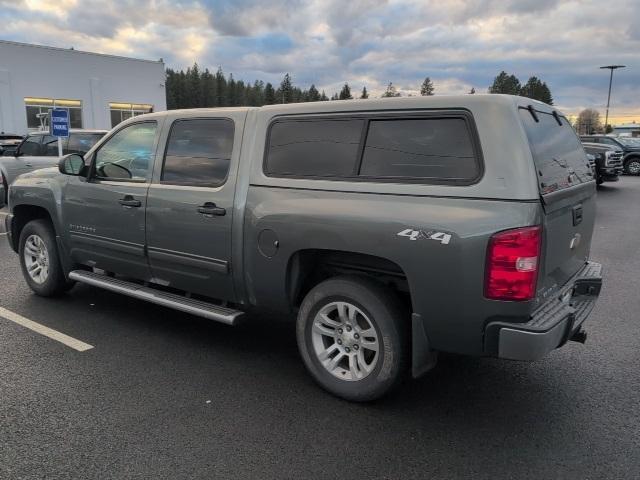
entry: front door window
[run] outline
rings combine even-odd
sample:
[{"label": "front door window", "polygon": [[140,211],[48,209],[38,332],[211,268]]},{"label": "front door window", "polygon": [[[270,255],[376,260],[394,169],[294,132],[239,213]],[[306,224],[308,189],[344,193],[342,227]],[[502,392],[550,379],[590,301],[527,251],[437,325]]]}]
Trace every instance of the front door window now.
[{"label": "front door window", "polygon": [[96,153],[95,168],[96,176],[101,179],[116,180],[146,181],[150,180],[154,154],[153,148],[157,129],[156,122],[144,122],[130,125],[120,130],[107,141]]}]

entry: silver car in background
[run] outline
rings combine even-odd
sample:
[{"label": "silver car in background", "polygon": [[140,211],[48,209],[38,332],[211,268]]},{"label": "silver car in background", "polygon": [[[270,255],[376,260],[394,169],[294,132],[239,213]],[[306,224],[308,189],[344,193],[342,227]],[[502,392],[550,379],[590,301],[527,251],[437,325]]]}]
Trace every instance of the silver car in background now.
[{"label": "silver car in background", "polygon": [[[0,208],[6,203],[8,188],[17,176],[30,171],[57,165],[59,160],[57,137],[52,136],[45,132],[35,132],[27,135],[18,146],[14,152],[0,156]],[[84,154],[107,133],[107,130],[71,130],[69,137],[62,140],[63,154],[75,153]]]}]

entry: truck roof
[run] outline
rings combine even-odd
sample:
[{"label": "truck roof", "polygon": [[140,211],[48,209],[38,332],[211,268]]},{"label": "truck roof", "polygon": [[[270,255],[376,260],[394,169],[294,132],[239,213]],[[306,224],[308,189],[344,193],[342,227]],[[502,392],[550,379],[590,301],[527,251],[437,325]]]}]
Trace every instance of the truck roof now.
[{"label": "truck roof", "polygon": [[170,114],[176,114],[190,116],[197,114],[218,114],[226,112],[240,112],[252,110],[265,111],[273,115],[284,114],[325,113],[334,113],[354,111],[385,110],[420,108],[450,108],[473,109],[501,105],[514,108],[532,105],[538,110],[546,112],[554,111],[553,106],[526,97],[498,94],[466,94],[462,95],[442,95],[369,99],[339,100],[266,105],[261,107],[226,107],[171,110],[144,114],[145,118],[161,117]]}]

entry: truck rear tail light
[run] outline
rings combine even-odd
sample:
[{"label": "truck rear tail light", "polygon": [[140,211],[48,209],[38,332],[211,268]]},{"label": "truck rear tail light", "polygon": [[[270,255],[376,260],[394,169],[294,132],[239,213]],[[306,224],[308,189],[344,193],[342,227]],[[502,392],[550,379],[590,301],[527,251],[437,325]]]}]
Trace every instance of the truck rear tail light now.
[{"label": "truck rear tail light", "polygon": [[538,273],[542,233],[542,226],[533,226],[504,231],[494,234],[489,241],[487,256],[485,287],[485,297],[494,300],[517,301],[525,301],[534,299]]}]

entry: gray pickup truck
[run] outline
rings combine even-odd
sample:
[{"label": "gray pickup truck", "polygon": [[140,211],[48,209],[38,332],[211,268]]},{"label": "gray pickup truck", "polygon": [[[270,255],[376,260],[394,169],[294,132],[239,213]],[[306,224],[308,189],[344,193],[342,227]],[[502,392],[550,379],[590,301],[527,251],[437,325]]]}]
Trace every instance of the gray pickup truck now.
[{"label": "gray pickup truck", "polygon": [[495,95],[466,95],[278,105],[255,108],[204,109],[160,112],[133,118],[117,126],[85,155],[63,156],[58,167],[22,175],[9,189],[8,241],[19,256],[26,282],[37,295],[58,295],[80,282],[233,325],[251,310],[297,316],[296,327],[300,355],[313,378],[327,390],[348,400],[367,401],[385,394],[410,372],[416,377],[435,366],[438,351],[527,361],[538,359],[570,340],[585,341],[583,325],[601,290],[601,265],[588,261],[595,216],[595,180],[584,151],[568,120],[550,106],[522,97]]}]

